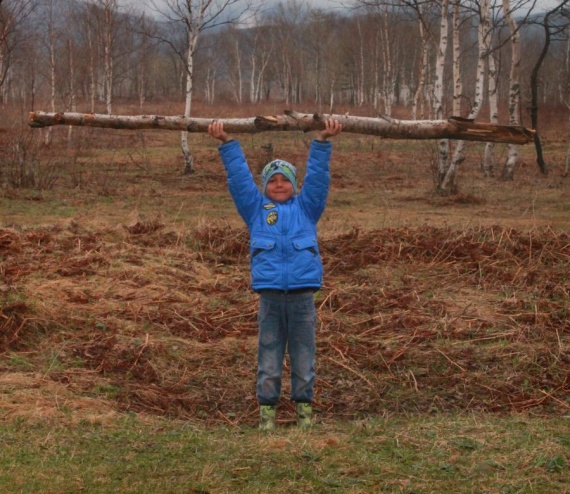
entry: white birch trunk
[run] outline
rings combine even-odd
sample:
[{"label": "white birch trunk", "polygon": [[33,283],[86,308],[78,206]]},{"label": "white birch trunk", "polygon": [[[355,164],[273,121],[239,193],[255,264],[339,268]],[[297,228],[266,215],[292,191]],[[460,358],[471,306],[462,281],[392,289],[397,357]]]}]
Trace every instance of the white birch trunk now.
[{"label": "white birch trunk", "polygon": [[[76,98],[75,75],[74,53],[73,51],[74,47],[73,42],[70,38],[68,41],[69,59],[69,81],[70,101],[69,106],[72,112],[76,112]],[[73,134],[73,126],[68,126],[68,147],[71,147]]]},{"label": "white birch trunk", "polygon": [[96,66],[95,53],[93,41],[93,35],[90,23],[88,21],[87,26],[87,34],[90,63],[89,66],[90,92],[91,112],[95,114],[96,100]]},{"label": "white birch trunk", "polygon": [[453,116],[461,116],[461,102],[463,95],[463,82],[460,64],[461,60],[460,25],[460,4],[461,0],[454,0],[453,9],[453,32],[452,36],[453,42],[453,78],[454,82],[453,101]]},{"label": "white birch trunk", "polygon": [[[191,31],[188,34],[188,48],[186,60],[186,76],[185,99],[185,106],[184,117],[189,118],[191,114],[193,87],[193,76],[194,52],[197,41],[198,35]],[[181,134],[181,146],[184,162],[183,174],[190,174],[194,172],[194,168],[193,157],[190,151],[188,141],[188,132],[184,131]]]},{"label": "white birch trunk", "polygon": [[[484,95],[484,84],[486,72],[486,65],[488,54],[489,20],[489,0],[482,0],[481,4],[480,17],[478,29],[478,59],[475,88],[475,94],[470,113],[468,119],[475,120],[479,113],[482,106]],[[451,162],[440,185],[440,189],[444,191],[449,188],[453,191],[455,187],[455,180],[458,166],[464,161],[465,157],[464,153],[465,145],[465,141],[459,141],[457,145]]]},{"label": "white birch trunk", "polygon": [[250,59],[250,73],[249,96],[249,101],[252,103],[256,103],[256,88],[257,66],[256,52],[257,42],[257,36],[254,44],[254,48],[252,51]]},{"label": "white birch trunk", "polygon": [[205,91],[206,91],[205,97],[208,104],[212,105],[215,100],[215,93],[216,71],[214,65],[210,63],[207,68]]},{"label": "white birch trunk", "polygon": [[[448,22],[449,0],[443,0],[441,8],[440,37],[439,45],[436,60],[436,69],[434,85],[433,100],[434,116],[436,120],[441,120],[444,114],[443,105],[444,87],[445,59],[448,43],[448,35],[449,27]],[[441,179],[445,174],[448,162],[449,150],[449,142],[445,139],[438,142],[438,175]]]},{"label": "white birch trunk", "polygon": [[426,106],[425,96],[426,94],[426,83],[429,64],[429,42],[425,28],[421,18],[423,8],[420,3],[419,10],[420,15],[419,24],[419,28],[422,47],[421,53],[422,51],[421,63],[418,80],[418,86],[414,96],[412,110],[412,119],[417,121],[418,117],[425,118],[427,117],[425,110]]},{"label": "white birch trunk", "polygon": [[[488,96],[489,104],[490,122],[494,124],[498,124],[498,106],[497,83],[497,73],[495,59],[491,53],[488,57],[489,76],[488,79]],[[486,143],[483,164],[484,176],[489,177],[494,176],[494,143]]]},{"label": "white birch trunk", "polygon": [[241,104],[243,101],[243,88],[242,65],[242,59],[239,45],[239,41],[236,36],[234,43],[234,47],[236,62],[236,76],[237,80],[234,84],[234,97],[237,103]]},{"label": "white birch trunk", "polygon": [[395,88],[395,83],[393,69],[392,57],[389,32],[388,13],[387,9],[385,9],[382,16],[383,24],[381,32],[382,43],[381,44],[383,48],[384,70],[383,90],[384,110],[386,116],[391,116],[392,112],[392,103],[394,98]]},{"label": "white birch trunk", "polygon": [[357,105],[361,107],[364,103],[365,67],[364,45],[364,41],[362,31],[360,20],[358,20],[357,25],[359,37],[360,44],[359,48],[359,79],[357,85]]},{"label": "white birch trunk", "polygon": [[265,73],[270,61],[271,55],[274,50],[269,50],[263,60],[262,66],[258,73],[255,90],[255,104],[261,100],[261,89],[263,84]]},{"label": "white birch trunk", "polygon": [[[521,61],[520,48],[520,37],[517,24],[510,9],[510,0],[503,0],[503,13],[507,21],[510,30],[511,52],[511,60],[509,96],[509,123],[513,125],[520,124],[520,100],[521,96],[520,81],[520,65]],[[514,176],[514,169],[518,159],[518,146],[511,144],[508,147],[508,157],[502,172],[503,179],[512,179]]]},{"label": "white birch trunk", "polygon": [[376,34],[374,41],[374,46],[373,69],[373,79],[372,102],[373,106],[377,113],[381,113],[379,108],[380,84],[379,85],[380,77],[380,39],[379,32],[377,29]]},{"label": "white birch trunk", "polygon": [[107,114],[111,115],[113,113],[112,108],[113,76],[113,59],[112,55],[113,41],[113,11],[115,7],[115,0],[111,0],[105,3],[105,26],[104,53],[105,75],[105,99]]},{"label": "white birch trunk", "polygon": [[[146,90],[148,66],[150,65],[147,61],[150,55],[149,50],[149,44],[147,35],[141,38],[140,54],[138,58],[139,62],[136,69],[138,89],[139,109],[142,113],[146,98]],[[140,21],[143,25],[143,29],[146,22],[144,15]]]},{"label": "white birch trunk", "polygon": [[[50,16],[48,29],[49,43],[50,69],[50,105],[52,112],[56,111],[56,55],[56,49],[55,44],[56,36],[53,15],[54,15],[53,8],[53,3],[51,3],[49,7],[49,16]],[[45,144],[48,145],[52,142],[52,132],[48,129],[45,136]]]}]

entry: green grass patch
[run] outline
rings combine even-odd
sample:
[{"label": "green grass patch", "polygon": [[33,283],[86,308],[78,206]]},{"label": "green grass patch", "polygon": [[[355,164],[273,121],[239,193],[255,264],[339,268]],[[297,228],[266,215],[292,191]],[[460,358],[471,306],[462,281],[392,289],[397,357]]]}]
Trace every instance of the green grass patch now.
[{"label": "green grass patch", "polygon": [[568,454],[570,435],[568,417],[544,419],[517,415],[504,417],[492,415],[468,416],[440,415],[431,417],[368,420],[352,423],[321,424],[305,434],[292,427],[283,427],[273,434],[261,434],[254,428],[206,428],[184,422],[148,421],[132,416],[103,423],[81,422],[75,425],[20,421],[0,425],[0,487],[4,493],[27,492],[61,493],[82,491],[91,493],[116,492],[276,492],[363,492],[432,493],[436,492],[543,493],[566,492],[570,477]]}]

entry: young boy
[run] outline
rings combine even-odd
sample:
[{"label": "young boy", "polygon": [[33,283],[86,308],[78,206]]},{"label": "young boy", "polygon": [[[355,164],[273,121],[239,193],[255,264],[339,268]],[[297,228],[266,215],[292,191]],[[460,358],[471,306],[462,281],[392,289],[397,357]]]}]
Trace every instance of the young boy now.
[{"label": "young boy", "polygon": [[226,133],[221,122],[213,122],[207,130],[211,136],[222,141],[219,152],[227,172],[229,189],[239,213],[247,225],[250,235],[250,254],[252,287],[260,296],[258,319],[259,330],[258,347],[257,395],[260,408],[260,430],[272,430],[276,428],[276,406],[280,396],[283,364],[286,349],[289,354],[291,370],[291,400],[296,403],[297,425],[303,429],[312,425],[312,407],[315,373],[315,349],[316,314],[313,295],[322,285],[322,265],[318,247],[316,225],[325,208],[330,179],[329,165],[333,145],[327,140],[343,131],[341,124],[333,119],[327,119],[324,130],[318,132],[317,137],[311,144],[303,187],[298,195],[296,167],[286,161],[275,160],[266,165],[261,174],[262,190],[260,194],[249,169],[240,144]]}]

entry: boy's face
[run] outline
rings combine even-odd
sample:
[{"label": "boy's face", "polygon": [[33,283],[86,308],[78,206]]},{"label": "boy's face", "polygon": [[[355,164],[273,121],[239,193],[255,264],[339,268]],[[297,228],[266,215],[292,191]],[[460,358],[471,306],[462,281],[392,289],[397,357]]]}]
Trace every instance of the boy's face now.
[{"label": "boy's face", "polygon": [[282,203],[288,201],[294,194],[293,185],[283,174],[277,173],[271,177],[267,183],[265,191],[267,197],[273,201]]}]

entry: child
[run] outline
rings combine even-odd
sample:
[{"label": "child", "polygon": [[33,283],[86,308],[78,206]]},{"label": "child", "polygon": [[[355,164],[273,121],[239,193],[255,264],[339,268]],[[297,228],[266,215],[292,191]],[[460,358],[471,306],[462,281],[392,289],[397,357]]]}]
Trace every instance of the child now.
[{"label": "child", "polygon": [[312,425],[312,407],[315,373],[315,349],[316,314],[313,295],[322,285],[322,265],[318,247],[316,225],[326,205],[330,179],[329,166],[332,148],[328,138],[338,135],[342,130],[341,124],[333,119],[327,119],[324,130],[319,131],[310,148],[305,178],[301,192],[297,194],[297,170],[292,164],[278,159],[267,164],[261,173],[262,191],[258,190],[248,166],[239,142],[232,139],[224,130],[222,122],[213,122],[208,129],[209,134],[222,142],[219,152],[227,172],[229,189],[239,213],[247,225],[250,235],[250,254],[252,287],[260,296],[258,319],[259,330],[258,347],[257,395],[260,408],[260,430],[272,430],[276,428],[276,406],[280,396],[283,362],[286,349],[289,354],[291,370],[291,400],[296,403],[297,425],[303,429]]}]

